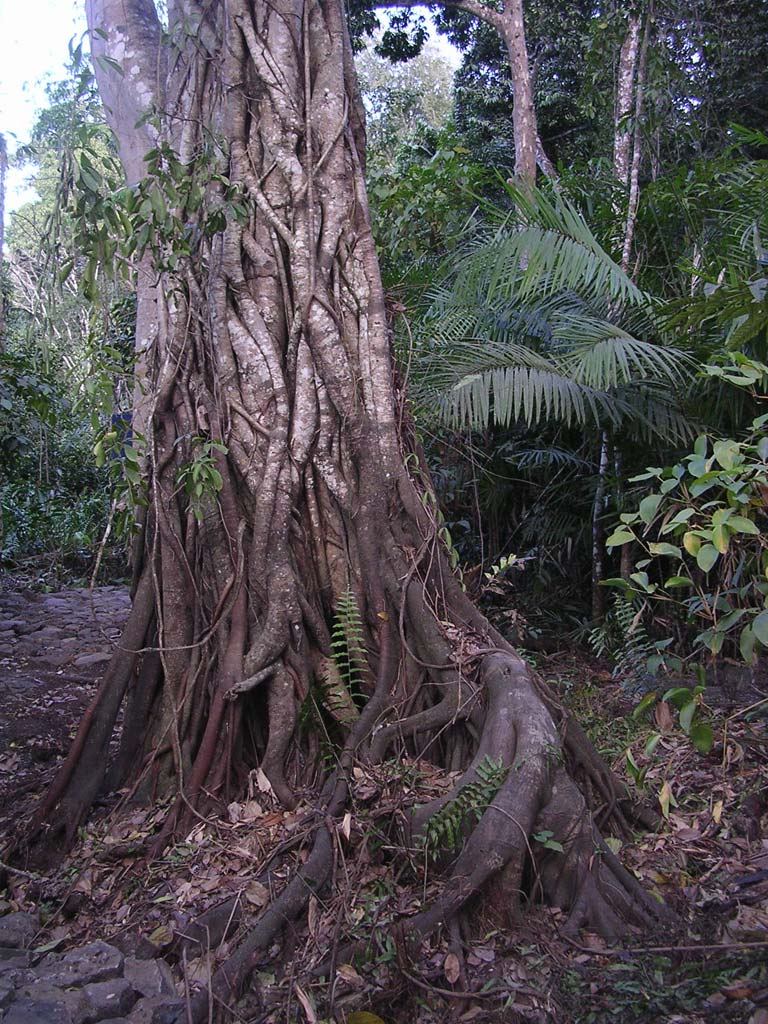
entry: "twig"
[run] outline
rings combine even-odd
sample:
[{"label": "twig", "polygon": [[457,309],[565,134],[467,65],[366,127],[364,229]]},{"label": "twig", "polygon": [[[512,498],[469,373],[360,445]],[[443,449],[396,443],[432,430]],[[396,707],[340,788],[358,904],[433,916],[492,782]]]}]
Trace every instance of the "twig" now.
[{"label": "twig", "polygon": [[675,952],[691,952],[735,949],[764,948],[768,949],[768,940],[738,943],[725,943],[690,945],[667,945],[639,947],[626,947],[601,950],[596,950],[578,943],[565,935],[561,934],[561,938],[567,943],[580,951],[593,956],[625,956],[637,953]]},{"label": "twig", "polygon": [[17,868],[13,867],[0,859],[0,869],[27,879],[33,881],[50,881],[49,877],[30,872]]}]

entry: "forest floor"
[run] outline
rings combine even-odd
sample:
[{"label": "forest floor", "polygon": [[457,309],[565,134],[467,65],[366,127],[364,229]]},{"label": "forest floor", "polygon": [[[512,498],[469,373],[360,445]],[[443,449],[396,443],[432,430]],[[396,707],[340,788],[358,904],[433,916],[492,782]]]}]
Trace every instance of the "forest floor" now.
[{"label": "forest floor", "polygon": [[[658,831],[609,840],[629,868],[679,913],[686,926],[682,936],[639,936],[623,949],[608,949],[598,937],[584,933],[577,944],[561,935],[562,914],[535,905],[514,928],[498,928],[474,912],[461,935],[424,942],[420,958],[406,963],[391,936],[381,941],[369,961],[337,959],[340,939],[365,936],[389,918],[412,914],[439,883],[429,864],[403,874],[387,855],[388,824],[406,804],[439,792],[453,781],[424,763],[392,762],[371,773],[356,768],[352,811],[340,826],[340,858],[334,896],[311,901],[308,921],[293,930],[257,965],[253,989],[229,1014],[231,1021],[360,1024],[441,1024],[448,1021],[509,1022],[733,1022],[768,1023],[768,718],[760,692],[709,688],[701,711],[715,730],[715,743],[707,756],[696,752],[667,703],[633,718],[636,702],[599,661],[573,650],[539,658],[539,670],[578,716],[605,757],[641,793],[660,813]],[[156,829],[165,808],[105,807],[83,831],[77,848],[52,877],[7,874],[0,912],[38,909],[44,922],[35,947],[60,951],[95,938],[127,941],[174,962],[181,994],[206,983],[213,966],[227,955],[301,853],[310,807],[281,811],[263,774],[254,771],[247,796],[232,797],[225,819],[202,821],[160,859],[146,863],[142,842]],[[22,591],[0,592],[0,832],[12,836],[54,775],[129,611],[127,592],[120,586],[42,594]],[[334,953],[333,985],[312,978],[311,967],[325,960]],[[661,735],[650,754],[645,747],[653,734]],[[628,776],[628,749],[635,764]]]}]

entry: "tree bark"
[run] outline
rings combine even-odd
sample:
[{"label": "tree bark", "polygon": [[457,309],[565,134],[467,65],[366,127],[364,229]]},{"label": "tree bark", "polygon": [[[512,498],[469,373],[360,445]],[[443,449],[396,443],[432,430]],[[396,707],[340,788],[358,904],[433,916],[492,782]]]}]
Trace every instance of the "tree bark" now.
[{"label": "tree bark", "polygon": [[[448,857],[442,896],[407,925],[414,936],[427,934],[498,879],[508,911],[517,908],[536,830],[547,827],[563,845],[563,855],[533,854],[546,898],[570,911],[569,928],[589,925],[614,938],[630,925],[657,922],[667,915],[617,863],[600,839],[574,778],[596,795],[605,820],[623,823],[624,791],[524,661],[472,605],[454,578],[438,530],[435,497],[394,382],[390,341],[365,192],[363,115],[339,0],[231,0],[198,6],[190,1],[170,8],[169,58],[157,57],[156,138],[137,197],[162,193],[163,205],[147,200],[148,241],[137,288],[152,290],[158,328],[145,354],[148,394],[145,443],[146,506],[133,608],[120,646],[60,773],[32,821],[32,850],[61,852],[100,794],[121,786],[137,797],[171,796],[171,808],[152,844],[155,853],[187,829],[197,813],[225,805],[257,765],[287,808],[302,798],[319,809],[307,859],[214,980],[215,996],[240,988],[255,957],[331,878],[337,825],[347,806],[351,767],[409,755],[464,769],[452,792],[413,816],[411,840],[427,835],[434,816],[472,783],[488,757],[503,768],[503,781],[457,857]],[[135,151],[134,102],[146,85],[139,49],[154,50],[158,34],[143,0],[91,0],[90,28],[106,28],[105,57],[121,45],[129,63],[104,89],[128,90],[109,115],[126,153]],[[335,739],[336,767],[320,758],[318,734]],[[357,637],[341,663],[332,645],[341,630]]]}]

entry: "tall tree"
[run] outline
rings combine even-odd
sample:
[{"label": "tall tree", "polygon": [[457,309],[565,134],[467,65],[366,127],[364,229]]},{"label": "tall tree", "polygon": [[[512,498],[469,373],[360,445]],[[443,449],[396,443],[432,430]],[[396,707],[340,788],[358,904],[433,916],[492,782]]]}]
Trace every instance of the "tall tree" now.
[{"label": "tall tree", "polygon": [[[533,93],[533,86],[526,40],[523,0],[506,0],[500,5],[479,0],[442,0],[434,5],[443,8],[448,14],[460,12],[479,20],[496,31],[503,42],[508,60],[513,89],[514,176],[517,182],[523,185],[535,183],[537,162],[547,176],[554,176],[555,170],[546,153],[539,137]],[[408,8],[420,5],[420,0],[374,0],[376,8]]]},{"label": "tall tree", "polygon": [[[610,937],[666,916],[663,906],[646,895],[601,838],[574,777],[598,794],[609,818],[623,815],[622,792],[581,732],[520,657],[471,604],[451,572],[448,550],[438,532],[435,498],[394,379],[384,299],[370,227],[364,181],[364,121],[341,4],[336,0],[287,0],[169,3],[167,30],[162,30],[151,0],[88,0],[87,8],[98,80],[131,184],[123,199],[147,245],[137,276],[143,366],[146,503],[132,611],[120,645],[63,766],[34,819],[43,849],[71,839],[99,792],[120,786],[173,798],[155,850],[242,784],[247,769],[258,765],[286,807],[301,795],[319,809],[307,858],[214,980],[216,993],[240,985],[255,957],[332,876],[337,823],[347,806],[351,768],[406,753],[462,769],[454,788],[410,816],[410,843],[427,835],[441,813],[494,763],[497,781],[475,823],[464,822],[462,852],[450,855],[440,895],[407,922],[413,940],[452,919],[472,896],[493,894],[493,904],[514,915],[532,857],[538,892],[569,911],[568,929],[591,925]],[[335,768],[321,756],[320,735],[336,740]],[[346,660],[339,660],[330,629],[345,636]],[[123,707],[119,746],[110,760],[110,742]],[[541,831],[554,836],[554,847],[530,842]],[[325,707],[322,723],[311,715],[312,697]]]},{"label": "tall tree", "polygon": [[[0,269],[4,258],[5,232],[5,211],[6,177],[8,164],[6,143],[4,135],[0,132]],[[5,322],[4,299],[2,281],[0,278],[0,353],[4,347]]]}]

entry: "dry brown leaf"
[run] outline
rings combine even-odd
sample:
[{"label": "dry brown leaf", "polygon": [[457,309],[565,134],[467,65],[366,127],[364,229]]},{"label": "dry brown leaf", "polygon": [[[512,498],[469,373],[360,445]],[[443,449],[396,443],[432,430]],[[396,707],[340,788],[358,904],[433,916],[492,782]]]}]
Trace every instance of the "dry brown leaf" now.
[{"label": "dry brown leaf", "polygon": [[346,812],[342,821],[341,828],[342,832],[347,840],[349,840],[351,835],[351,830],[352,816],[350,812]]},{"label": "dry brown leaf", "polygon": [[748,1024],[768,1024],[768,1009],[763,1007],[756,1009],[749,1019]]},{"label": "dry brown leaf", "polygon": [[364,980],[351,964],[343,964],[337,967],[337,975],[349,984],[358,985],[364,985]]},{"label": "dry brown leaf", "polygon": [[294,983],[294,991],[305,1013],[308,1024],[317,1024],[318,1019],[313,1004],[308,995],[300,985]]},{"label": "dry brown leaf", "polygon": [[269,893],[266,887],[257,881],[251,881],[245,891],[245,896],[248,902],[257,907],[263,907],[270,901]]},{"label": "dry brown leaf", "polygon": [[451,952],[446,956],[443,967],[443,973],[450,984],[453,985],[457,982],[460,976],[460,965],[459,960],[456,954]]},{"label": "dry brown leaf", "polygon": [[661,701],[656,707],[655,712],[655,717],[656,723],[662,732],[668,732],[672,730],[674,726],[674,721],[669,704],[665,701]]}]

